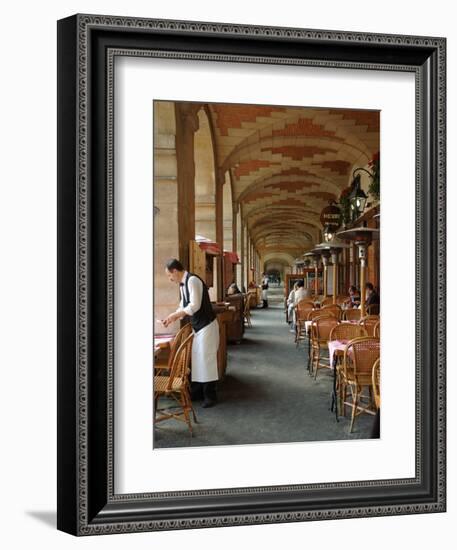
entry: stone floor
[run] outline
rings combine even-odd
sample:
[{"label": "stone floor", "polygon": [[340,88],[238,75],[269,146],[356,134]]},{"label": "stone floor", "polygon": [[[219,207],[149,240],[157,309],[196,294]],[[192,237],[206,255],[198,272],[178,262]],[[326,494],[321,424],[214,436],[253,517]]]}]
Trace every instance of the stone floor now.
[{"label": "stone floor", "polygon": [[269,287],[269,309],[252,309],[252,328],[246,328],[245,336],[241,344],[228,346],[228,364],[225,377],[218,385],[218,405],[204,410],[197,401],[194,405],[198,421],[194,426],[192,438],[186,424],[173,420],[162,422],[155,428],[154,447],[159,448],[198,446],[341,440],[370,438],[374,417],[363,414],[356,419],[353,433],[349,435],[349,417],[341,417],[338,423],[330,409],[333,374],[330,369],[320,369],[316,380],[307,373],[307,348],[305,343],[297,349],[293,341],[294,336],[285,322],[283,307],[283,288]]}]

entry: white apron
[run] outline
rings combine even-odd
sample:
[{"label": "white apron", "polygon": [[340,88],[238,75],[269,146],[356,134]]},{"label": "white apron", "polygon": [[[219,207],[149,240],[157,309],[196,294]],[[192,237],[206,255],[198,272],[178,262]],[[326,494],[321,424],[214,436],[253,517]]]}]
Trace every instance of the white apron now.
[{"label": "white apron", "polygon": [[194,336],[192,350],[191,376],[192,382],[208,382],[218,380],[217,355],[219,344],[219,326],[216,318],[208,325],[196,333],[194,331]]}]

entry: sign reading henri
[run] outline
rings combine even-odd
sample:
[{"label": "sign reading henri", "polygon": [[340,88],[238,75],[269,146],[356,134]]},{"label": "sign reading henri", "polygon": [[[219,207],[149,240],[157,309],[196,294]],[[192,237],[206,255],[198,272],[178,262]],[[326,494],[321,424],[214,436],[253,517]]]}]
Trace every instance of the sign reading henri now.
[{"label": "sign reading henri", "polygon": [[337,230],[340,226],[341,222],[341,212],[339,208],[334,201],[330,201],[329,205],[322,210],[320,217],[320,221],[323,227],[330,226],[333,231]]}]

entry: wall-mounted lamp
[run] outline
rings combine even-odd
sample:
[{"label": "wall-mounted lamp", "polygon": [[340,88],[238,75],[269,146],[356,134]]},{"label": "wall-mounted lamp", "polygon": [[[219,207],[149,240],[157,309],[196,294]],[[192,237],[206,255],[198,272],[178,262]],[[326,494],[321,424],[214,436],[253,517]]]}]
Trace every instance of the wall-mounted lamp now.
[{"label": "wall-mounted lamp", "polygon": [[335,231],[334,227],[330,225],[326,225],[323,230],[323,235],[325,242],[327,242],[328,243],[333,241],[335,235]]},{"label": "wall-mounted lamp", "polygon": [[366,204],[367,196],[360,186],[360,182],[361,178],[360,174],[355,175],[357,172],[362,171],[366,172],[373,180],[373,174],[364,168],[356,168],[353,173],[352,190],[349,196],[350,205],[354,220],[364,211]]}]

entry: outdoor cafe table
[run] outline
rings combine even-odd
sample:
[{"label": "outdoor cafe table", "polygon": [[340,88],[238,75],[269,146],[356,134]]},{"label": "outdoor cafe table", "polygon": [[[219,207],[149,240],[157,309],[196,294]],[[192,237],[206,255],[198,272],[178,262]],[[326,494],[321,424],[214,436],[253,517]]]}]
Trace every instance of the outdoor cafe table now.
[{"label": "outdoor cafe table", "polygon": [[329,356],[329,362],[330,366],[333,370],[333,386],[332,397],[331,410],[333,413],[333,407],[335,407],[335,412],[336,420],[339,421],[338,416],[338,407],[336,391],[337,373],[337,368],[336,368],[338,357],[342,357],[344,353],[345,348],[349,340],[333,340],[328,342]]},{"label": "outdoor cafe table", "polygon": [[[309,374],[311,375],[311,352],[310,333],[311,325],[313,321],[314,320],[307,320],[309,321],[305,321],[305,332],[308,336],[309,339],[308,344],[308,362],[307,369]],[[339,322],[341,323],[358,324],[359,320],[352,320],[348,321],[344,320]],[[332,364],[331,360],[329,364]]]},{"label": "outdoor cafe table", "polygon": [[[305,330],[308,334],[311,327],[311,323],[314,321],[312,320],[309,320],[305,321]],[[339,322],[342,323],[347,323],[354,324],[358,324],[359,321],[357,320],[352,320],[348,321],[344,320]]]},{"label": "outdoor cafe table", "polygon": [[173,341],[174,337],[173,335],[156,335],[158,336],[154,336],[154,358],[156,358],[160,351],[169,348],[172,341]]}]

